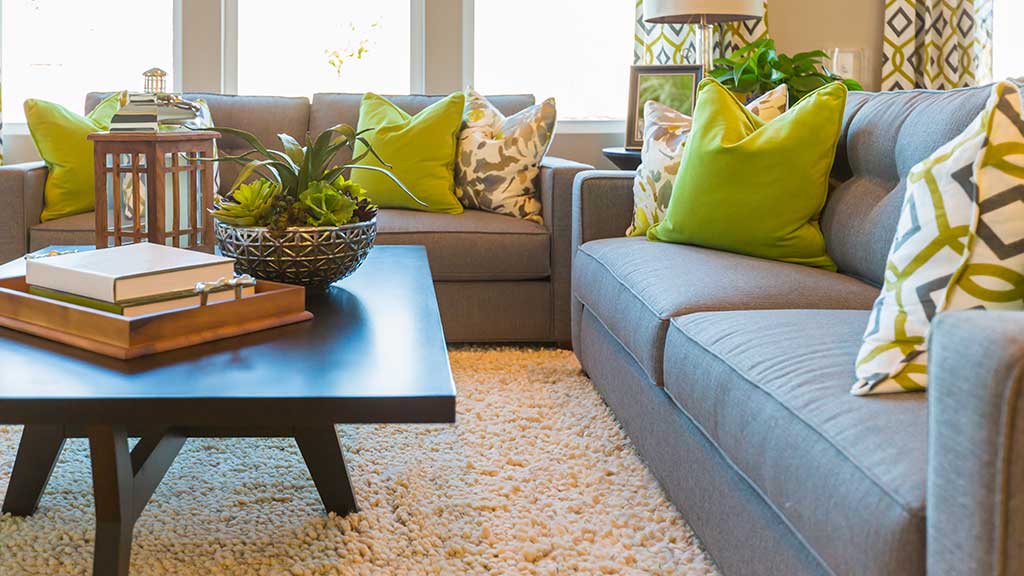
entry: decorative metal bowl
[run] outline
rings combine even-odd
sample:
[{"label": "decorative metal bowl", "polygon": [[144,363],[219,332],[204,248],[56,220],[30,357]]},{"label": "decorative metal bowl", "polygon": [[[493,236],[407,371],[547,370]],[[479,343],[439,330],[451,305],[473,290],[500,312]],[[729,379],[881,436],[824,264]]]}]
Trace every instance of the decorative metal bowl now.
[{"label": "decorative metal bowl", "polygon": [[259,279],[304,286],[311,291],[326,291],[332,283],[348,276],[360,266],[374,244],[377,230],[376,217],[369,221],[337,227],[297,227],[275,232],[265,227],[236,227],[215,220],[215,236],[222,255],[236,259],[236,272],[247,274]]}]

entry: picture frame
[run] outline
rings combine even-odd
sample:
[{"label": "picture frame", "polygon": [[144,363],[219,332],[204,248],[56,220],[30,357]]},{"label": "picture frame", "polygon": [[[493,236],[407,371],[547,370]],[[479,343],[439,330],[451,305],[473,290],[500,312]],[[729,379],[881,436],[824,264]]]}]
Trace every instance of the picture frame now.
[{"label": "picture frame", "polygon": [[631,69],[626,130],[625,149],[638,150],[642,148],[644,127],[644,107],[647,101],[654,100],[688,115],[692,115],[696,96],[697,86],[703,77],[703,67],[699,65],[633,65]]}]

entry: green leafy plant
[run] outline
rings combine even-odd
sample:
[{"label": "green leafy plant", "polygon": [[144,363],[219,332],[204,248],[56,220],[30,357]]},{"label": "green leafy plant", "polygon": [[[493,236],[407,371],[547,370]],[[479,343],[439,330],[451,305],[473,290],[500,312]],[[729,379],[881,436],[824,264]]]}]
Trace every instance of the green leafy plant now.
[{"label": "green leafy plant", "polygon": [[[336,226],[373,219],[378,209],[366,197],[362,188],[344,177],[346,170],[362,169],[380,172],[386,175],[417,203],[427,205],[417,198],[388,170],[390,166],[376,154],[369,142],[350,126],[339,124],[322,132],[314,139],[307,133],[305,147],[287,133],[277,135],[284,151],[268,148],[254,135],[243,130],[224,127],[210,128],[223,134],[238,137],[253,148],[243,154],[206,159],[207,161],[236,163],[242,167],[228,194],[216,198],[213,214],[219,221],[236,226],[265,226],[275,230],[301,226]],[[333,165],[333,159],[342,149],[354,149],[356,142],[361,142],[367,149],[349,164]],[[372,155],[387,168],[356,164],[368,155]]]},{"label": "green leafy plant", "polygon": [[307,223],[312,226],[339,226],[349,223],[355,213],[356,203],[353,198],[336,190],[329,182],[314,182],[309,188],[300,194],[299,199],[306,212]]},{"label": "green leafy plant", "polygon": [[232,192],[232,197],[230,201],[226,201],[222,198],[216,198],[216,209],[213,213],[219,220],[234,226],[257,226],[270,221],[273,215],[274,200],[279,191],[280,187],[266,179],[260,179],[254,182],[242,184]]},{"label": "green leafy plant", "polygon": [[836,81],[843,82],[850,90],[863,90],[857,80],[840,78],[825,65],[828,55],[820,50],[799,53],[791,56],[778,53],[773,40],[765,38],[754,42],[735,52],[729,57],[716,59],[712,76],[735,93],[759,96],[783,84],[788,85],[792,101],[796,102],[805,95],[823,86]]}]

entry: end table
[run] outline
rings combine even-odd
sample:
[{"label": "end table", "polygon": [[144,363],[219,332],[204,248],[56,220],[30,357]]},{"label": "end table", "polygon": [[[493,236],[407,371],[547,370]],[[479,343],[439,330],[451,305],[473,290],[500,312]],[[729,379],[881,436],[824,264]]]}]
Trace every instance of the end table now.
[{"label": "end table", "polygon": [[608,147],[602,149],[603,155],[621,170],[636,170],[641,162],[641,157],[640,150],[636,149],[629,149],[622,147]]}]

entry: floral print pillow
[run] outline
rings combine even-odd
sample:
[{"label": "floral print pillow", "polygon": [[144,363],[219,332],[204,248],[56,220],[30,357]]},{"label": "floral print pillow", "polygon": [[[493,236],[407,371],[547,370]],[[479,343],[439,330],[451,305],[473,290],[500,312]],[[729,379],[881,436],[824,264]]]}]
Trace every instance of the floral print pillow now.
[{"label": "floral print pillow", "polygon": [[[644,139],[641,155],[641,164],[638,168],[633,187],[634,201],[634,213],[632,223],[626,231],[626,236],[645,236],[649,228],[660,222],[667,208],[676,176],[680,167],[681,157],[686,140],[692,128],[692,117],[654,101],[647,101],[644,108]],[[788,87],[783,84],[750,103],[747,108],[764,121],[770,121],[785,112],[788,107]]]},{"label": "floral print pillow", "polygon": [[550,144],[556,123],[555,101],[551,98],[507,118],[482,96],[471,89],[466,91],[464,123],[459,138],[458,154],[455,169],[456,196],[465,207],[493,212],[533,221],[542,224],[541,204],[535,185],[541,162]]}]

